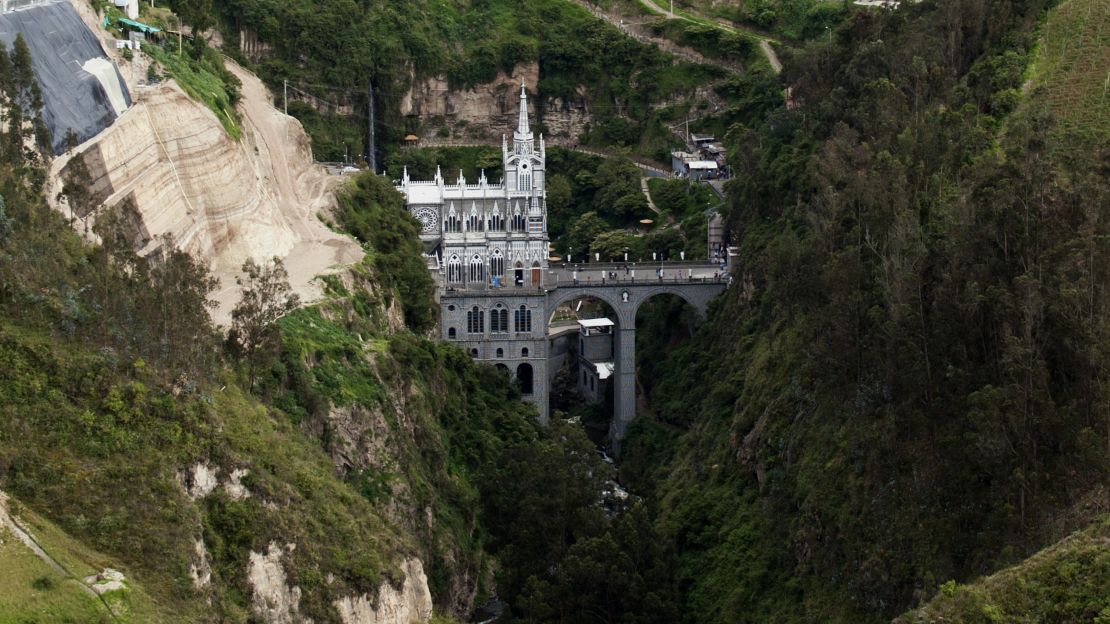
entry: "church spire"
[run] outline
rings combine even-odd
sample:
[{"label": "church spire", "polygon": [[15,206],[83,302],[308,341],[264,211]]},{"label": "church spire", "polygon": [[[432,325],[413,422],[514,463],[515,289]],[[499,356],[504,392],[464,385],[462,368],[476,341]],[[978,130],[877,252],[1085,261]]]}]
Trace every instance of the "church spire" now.
[{"label": "church spire", "polygon": [[520,103],[517,133],[520,137],[527,137],[530,133],[527,105],[527,97],[524,84],[522,81],[520,96]]}]

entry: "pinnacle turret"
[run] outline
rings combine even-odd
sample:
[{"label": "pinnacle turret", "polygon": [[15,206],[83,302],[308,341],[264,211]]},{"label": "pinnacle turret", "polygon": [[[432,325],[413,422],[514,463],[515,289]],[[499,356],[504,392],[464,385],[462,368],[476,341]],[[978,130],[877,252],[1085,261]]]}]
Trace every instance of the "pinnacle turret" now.
[{"label": "pinnacle turret", "polygon": [[522,81],[520,96],[520,106],[518,116],[518,127],[516,132],[519,137],[524,138],[531,134],[529,125],[527,105],[527,97],[525,87]]}]

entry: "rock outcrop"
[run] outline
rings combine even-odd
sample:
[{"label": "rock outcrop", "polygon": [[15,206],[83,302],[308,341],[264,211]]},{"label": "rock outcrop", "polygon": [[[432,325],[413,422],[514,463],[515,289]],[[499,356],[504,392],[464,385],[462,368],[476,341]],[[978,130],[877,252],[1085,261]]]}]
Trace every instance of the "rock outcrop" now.
[{"label": "rock outcrop", "polygon": [[[522,83],[530,93],[537,93],[539,78],[539,61],[517,64],[511,73],[499,72],[493,81],[464,89],[452,89],[445,75],[417,80],[414,71],[410,71],[409,81],[411,85],[400,101],[400,111],[402,115],[421,119],[426,140],[443,128],[449,129],[454,138],[468,138],[498,141],[505,128],[514,128],[519,100],[519,90]],[[546,130],[546,137],[574,139],[580,134],[590,120],[584,97],[574,100],[549,98],[529,98],[530,116],[537,118]]]},{"label": "rock outcrop", "polygon": [[415,558],[409,558],[402,563],[401,569],[406,577],[399,589],[388,583],[383,583],[379,588],[376,603],[365,595],[338,599],[334,604],[344,624],[423,624],[431,618],[433,607],[425,573],[421,561]]},{"label": "rock outcrop", "polygon": [[271,542],[266,553],[251,552],[248,573],[248,580],[252,588],[252,606],[256,614],[267,624],[299,624],[310,621],[300,615],[299,606],[301,591],[299,587],[289,586],[281,558],[286,549],[291,552],[296,546],[289,544],[284,550],[275,543]]}]

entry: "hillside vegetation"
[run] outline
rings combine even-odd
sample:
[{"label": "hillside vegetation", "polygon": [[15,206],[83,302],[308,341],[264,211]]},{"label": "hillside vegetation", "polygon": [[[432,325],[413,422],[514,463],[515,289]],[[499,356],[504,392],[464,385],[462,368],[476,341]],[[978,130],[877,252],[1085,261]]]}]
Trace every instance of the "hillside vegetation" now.
[{"label": "hillside vegetation", "polygon": [[[35,127],[16,123],[0,133],[0,454],[0,486],[24,520],[41,516],[78,549],[98,552],[85,558],[121,570],[132,583],[121,599],[139,621],[238,622],[287,617],[337,622],[336,599],[366,595],[373,601],[382,583],[401,584],[398,566],[406,556],[423,559],[438,612],[460,615],[468,612],[488,571],[473,479],[509,443],[525,448],[539,440],[533,413],[491,369],[480,369],[456,349],[426,341],[418,335],[434,321],[429,281],[420,259],[415,222],[401,209],[400,198],[381,178],[366,178],[344,195],[342,221],[356,233],[368,232],[366,265],[328,283],[331,297],[319,306],[298,311],[262,333],[248,354],[235,337],[225,346],[208,319],[215,282],[197,262],[179,251],[144,259],[133,252],[133,217],[126,206],[104,215],[94,226],[101,243],[89,246],[42,197],[44,153],[23,149]],[[20,548],[3,550],[6,588],[4,599],[37,601],[60,619],[96,620],[98,611],[68,581],[52,578]],[[32,80],[3,74],[0,97],[11,116],[35,119]],[[288,598],[284,607],[261,594],[253,569],[265,556],[275,557],[281,571],[276,590]],[[374,432],[370,437],[344,438],[352,429]]]},{"label": "hillside vegetation", "polygon": [[[1110,203],[1108,144],[1077,141],[1074,127],[1087,131],[1102,122],[1096,108],[1045,115],[1050,90],[1022,91],[1031,62],[1040,81],[1075,91],[1075,103],[1096,101],[1106,67],[1066,82],[1039,60],[1038,29],[1048,14],[1047,2],[952,0],[904,5],[896,11],[857,11],[836,31],[791,55],[781,76],[793,89],[793,108],[768,109],[732,127],[727,139],[736,179],[729,184],[728,220],[740,251],[738,282],[695,338],[646,371],[656,420],[636,423],[626,445],[622,476],[658,500],[663,510],[657,524],[674,540],[690,622],[881,622],[925,600],[950,579],[961,584],[1015,562],[1087,522],[1106,505],[1076,514],[1078,501],[1103,500],[1110,464],[1106,403],[1110,308],[1105,271],[1110,264],[1106,211]],[[1101,585],[1097,563],[1081,558],[1072,576],[1076,595],[1097,596]],[[1097,15],[1106,3],[1073,1],[1047,19],[1046,34],[1066,15]],[[1080,621],[1090,616],[1086,604],[1064,605],[1052,621]],[[1032,596],[1046,610],[1055,597],[1049,592]],[[1097,33],[1100,26],[1076,19],[1072,27]]]},{"label": "hillside vegetation", "polygon": [[1110,620],[1110,517],[1104,517],[1088,529],[1077,533],[1038,553],[1024,562],[967,585],[949,582],[942,585],[937,596],[925,606],[895,620],[896,624],[938,624],[945,622],[987,623],[992,622],[1090,622],[1101,624]]},{"label": "hillside vegetation", "polygon": [[370,3],[347,0],[219,0],[215,3],[179,0],[170,4],[190,23],[222,26],[226,41],[238,41],[240,29],[249,29],[273,50],[257,66],[258,73],[272,85],[280,87],[283,80],[322,99],[353,102],[358,113],[344,117],[321,115],[305,107],[292,107],[290,111],[303,116],[321,159],[341,158],[345,141],[351,155],[362,153],[367,120],[365,114],[368,82],[375,85],[379,146],[398,145],[406,132],[419,131],[418,120],[400,118],[400,100],[415,80],[444,75],[454,90],[492,81],[499,72],[510,72],[517,64],[539,62],[539,96],[583,101],[596,116],[587,139],[598,144],[635,146],[647,153],[666,149],[672,139],[661,123],[670,117],[657,107],[680,102],[692,104],[695,89],[724,77],[720,69],[678,62],[654,47],[629,38],[574,3],[560,0],[474,2],[470,0]]}]

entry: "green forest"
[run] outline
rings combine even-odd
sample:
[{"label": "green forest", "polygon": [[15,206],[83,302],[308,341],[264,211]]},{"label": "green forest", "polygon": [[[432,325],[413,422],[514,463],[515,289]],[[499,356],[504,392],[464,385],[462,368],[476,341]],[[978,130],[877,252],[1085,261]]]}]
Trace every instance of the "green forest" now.
[{"label": "green forest", "polygon": [[[362,595],[376,608],[383,588],[403,586],[402,560],[422,561],[436,624],[465,622],[491,597],[505,605],[496,622],[628,624],[1110,622],[1110,218],[1109,12],[1101,0],[926,0],[881,10],[820,1],[676,2],[689,21],[659,20],[652,28],[662,36],[750,67],[729,78],[718,68],[681,62],[595,18],[576,1],[173,0],[172,9],[188,24],[237,42],[239,29],[252,29],[272,52],[253,66],[272,87],[287,79],[329,93],[378,90],[384,175],[362,172],[337,186],[335,210],[319,218],[362,244],[365,259],[321,280],[324,297],[307,305],[289,293],[287,266],[266,257],[245,262],[229,329],[210,321],[217,284],[205,264],[162,240],[161,252],[142,257],[135,248],[138,216],[129,201],[96,216],[88,170],[72,164],[53,185],[43,106],[24,41],[0,49],[0,515],[18,517],[59,565],[57,570],[19,547],[12,528],[0,524],[0,622],[343,622],[341,600]],[[415,222],[391,182],[407,166],[413,177],[501,176],[498,148],[397,149],[413,123],[399,116],[399,99],[415,77],[442,75],[465,88],[529,60],[540,63],[540,95],[587,98],[599,113],[584,142],[624,150],[612,159],[549,148],[549,232],[558,254],[705,253],[706,208],[720,209],[736,251],[732,284],[701,319],[677,299],[658,299],[636,319],[641,406],[615,465],[587,435],[602,415],[572,404],[545,428],[508,375],[436,340],[439,308]],[[690,111],[690,92],[710,84],[723,106],[692,124],[723,139],[733,172],[723,199],[686,180],[650,180],[651,213],[632,154],[664,155],[676,137],[664,126]],[[217,50],[200,39],[156,53],[151,75],[172,79],[215,112],[235,108],[239,93]],[[361,122],[293,108],[325,157],[363,140]],[[268,552],[279,560],[289,617],[262,608],[254,578]],[[703,19],[723,20],[774,42],[784,66],[780,75],[753,61],[755,42],[705,30]],[[78,579],[107,567],[124,571],[125,585],[95,598]],[[78,210],[70,220],[47,204],[55,192]],[[605,9],[655,13],[631,0],[600,4]],[[241,140],[237,118],[227,114],[228,140]]]}]

